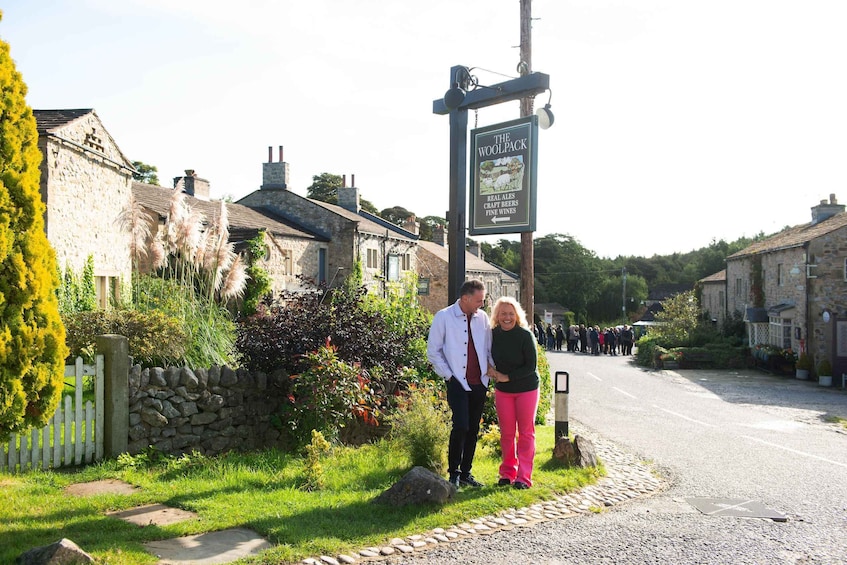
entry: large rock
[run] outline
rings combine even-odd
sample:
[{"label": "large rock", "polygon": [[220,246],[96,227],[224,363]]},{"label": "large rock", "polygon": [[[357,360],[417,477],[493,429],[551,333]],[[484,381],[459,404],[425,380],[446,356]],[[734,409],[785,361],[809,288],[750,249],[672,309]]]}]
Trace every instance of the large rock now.
[{"label": "large rock", "polygon": [[429,503],[444,504],[457,492],[455,487],[446,480],[438,475],[423,467],[416,466],[395,484],[381,494],[375,499],[376,503],[398,506],[413,504]]},{"label": "large rock", "polygon": [[83,564],[94,563],[94,559],[71,540],[64,538],[59,541],[49,545],[30,550],[20,555],[15,562],[19,565],[79,565]]},{"label": "large rock", "polygon": [[566,436],[558,439],[553,451],[554,457],[572,466],[587,467],[596,467],[598,463],[595,448],[591,441],[581,436],[576,435],[572,443]]}]

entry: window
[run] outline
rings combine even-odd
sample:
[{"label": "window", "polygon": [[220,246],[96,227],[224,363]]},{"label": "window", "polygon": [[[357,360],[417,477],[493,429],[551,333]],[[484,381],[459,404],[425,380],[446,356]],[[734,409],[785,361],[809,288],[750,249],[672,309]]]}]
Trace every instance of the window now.
[{"label": "window", "polygon": [[282,270],[282,275],[293,275],[293,265],[292,250],[280,250],[280,262]]},{"label": "window", "polygon": [[769,343],[774,346],[778,347],[782,349],[787,349],[791,348],[792,332],[792,319],[783,318],[771,316],[769,319]]},{"label": "window", "polygon": [[94,281],[97,304],[99,308],[106,309],[119,302],[120,295],[119,294],[120,286],[117,277],[103,276],[95,276]]},{"label": "window", "polygon": [[401,264],[400,266],[401,270],[406,271],[411,270],[411,253],[407,253],[400,256],[401,260]]},{"label": "window", "polygon": [[847,281],[847,258],[845,258],[844,269],[844,280]]},{"label": "window", "polygon": [[784,285],[783,270],[783,264],[779,263],[781,264],[777,264],[777,286],[781,286],[780,287]]},{"label": "window", "polygon": [[392,254],[388,256],[388,277],[387,277],[389,281],[398,281],[400,278],[399,274],[400,270],[400,262],[401,256]]},{"label": "window", "polygon": [[323,282],[327,280],[327,249],[321,247],[318,251],[318,281]]},{"label": "window", "polygon": [[743,297],[743,286],[742,277],[741,279],[740,277],[736,279],[736,289],[735,293],[736,297]]},{"label": "window", "polygon": [[379,254],[377,249],[368,248],[366,251],[367,252],[366,263],[366,267],[370,269],[379,269]]}]

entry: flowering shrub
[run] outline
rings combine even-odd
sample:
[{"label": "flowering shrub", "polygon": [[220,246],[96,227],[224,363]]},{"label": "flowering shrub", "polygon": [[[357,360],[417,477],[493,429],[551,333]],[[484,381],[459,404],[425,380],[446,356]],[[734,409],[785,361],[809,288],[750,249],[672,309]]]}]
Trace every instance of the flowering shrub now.
[{"label": "flowering shrub", "polygon": [[281,417],[282,428],[290,434],[289,438],[294,445],[304,445],[311,440],[313,429],[330,438],[338,437],[339,430],[358,418],[370,425],[379,425],[380,410],[367,372],[360,365],[344,363],[337,355],[336,348],[328,342],[325,346],[304,356],[309,368],[299,374],[292,375],[287,404],[283,406]]},{"label": "flowering shrub", "polygon": [[663,362],[674,362],[678,363],[682,362],[683,358],[683,352],[679,350],[670,350],[660,355],[660,360]]}]

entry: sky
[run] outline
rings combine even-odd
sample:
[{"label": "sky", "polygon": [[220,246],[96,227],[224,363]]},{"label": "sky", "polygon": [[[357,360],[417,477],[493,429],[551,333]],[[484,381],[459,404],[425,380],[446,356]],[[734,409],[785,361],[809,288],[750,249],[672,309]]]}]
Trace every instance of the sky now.
[{"label": "sky", "polygon": [[[316,174],[353,175],[362,197],[381,209],[400,205],[418,216],[445,216],[449,205],[449,118],[432,113],[432,105],[450,86],[450,67],[466,65],[484,86],[517,77],[520,39],[520,0],[429,0],[422,2],[379,0],[243,0],[234,3],[217,0],[0,0],[0,33],[28,87],[27,103],[34,109],[93,108],[126,157],[156,166],[162,186],[191,168],[211,183],[212,198],[240,198],[258,189],[270,146],[277,161],[280,144],[290,168],[290,188],[303,196]],[[536,96],[536,108],[550,100],[556,123],[539,134],[537,236],[567,233],[600,257],[664,255],[698,249],[722,239],[728,242],[811,221],[811,207],[832,195],[847,204],[847,2],[839,0],[533,0],[532,70],[550,75],[551,92]],[[469,113],[471,129],[519,118],[517,101]],[[479,237],[484,241],[519,240],[515,234]]]}]

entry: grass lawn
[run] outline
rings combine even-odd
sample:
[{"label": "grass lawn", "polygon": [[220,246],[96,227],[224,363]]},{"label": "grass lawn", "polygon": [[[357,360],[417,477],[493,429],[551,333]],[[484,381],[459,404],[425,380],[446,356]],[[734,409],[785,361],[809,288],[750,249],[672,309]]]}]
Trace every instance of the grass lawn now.
[{"label": "grass lawn", "polygon": [[[142,542],[237,527],[251,528],[276,545],[258,558],[243,563],[296,563],[305,557],[353,551],[368,546],[384,544],[391,538],[421,533],[550,498],[595,481],[603,469],[568,469],[552,460],[553,426],[538,426],[534,488],[522,491],[496,486],[499,458],[485,448],[479,448],[474,469],[475,476],[490,486],[480,489],[463,489],[445,506],[421,506],[398,508],[376,505],[371,501],[411,469],[406,455],[387,441],[358,448],[335,447],[322,461],[326,485],[318,492],[306,492],[301,487],[305,479],[302,456],[273,451],[233,454],[211,458],[195,455],[150,462],[143,457],[127,458],[71,471],[35,471],[19,475],[0,474],[0,490],[4,502],[0,507],[0,563],[9,563],[26,550],[54,542],[66,536],[101,562],[113,564],[153,564],[157,559],[143,550]],[[196,512],[200,519],[164,526],[139,527],[105,515],[108,510],[123,510],[154,502]],[[67,495],[63,489],[72,483],[118,478],[141,488],[133,495],[100,495],[84,498]]]}]

